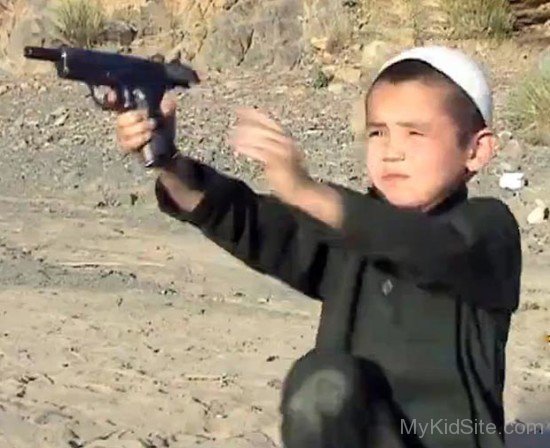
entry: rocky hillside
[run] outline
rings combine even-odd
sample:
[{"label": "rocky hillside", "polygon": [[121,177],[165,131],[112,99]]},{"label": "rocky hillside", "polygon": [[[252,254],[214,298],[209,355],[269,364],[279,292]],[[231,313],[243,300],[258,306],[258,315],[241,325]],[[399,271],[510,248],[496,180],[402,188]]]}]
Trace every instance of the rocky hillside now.
[{"label": "rocky hillside", "polygon": [[[257,67],[291,68],[313,56],[325,63],[331,63],[336,59],[360,61],[362,57],[362,44],[376,39],[395,45],[408,45],[427,40],[453,37],[453,15],[463,15],[453,5],[453,0],[265,0],[261,2],[250,0],[101,0],[101,9],[106,18],[97,39],[102,45],[118,50],[123,49],[150,55],[156,53],[180,57],[202,68],[221,69],[238,66]],[[41,67],[23,60],[21,54],[24,45],[35,44],[58,45],[63,39],[54,24],[60,17],[56,9],[61,0],[0,0],[0,68],[11,71],[35,71]],[[533,37],[539,40],[550,39],[550,0],[509,0],[513,16],[513,28],[518,35]],[[480,23],[475,26],[483,28],[484,24]]]},{"label": "rocky hillside", "polygon": [[509,0],[516,20],[516,28],[521,29],[529,28],[538,29],[542,33],[548,35],[550,18],[550,2],[546,0]]}]

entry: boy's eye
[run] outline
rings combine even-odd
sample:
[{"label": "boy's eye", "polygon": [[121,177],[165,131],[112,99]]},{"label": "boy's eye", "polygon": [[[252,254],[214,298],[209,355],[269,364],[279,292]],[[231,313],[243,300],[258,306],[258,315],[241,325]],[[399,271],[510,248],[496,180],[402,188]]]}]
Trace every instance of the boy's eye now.
[{"label": "boy's eye", "polygon": [[372,130],[368,132],[368,136],[369,138],[378,137],[382,136],[382,131],[380,130]]},{"label": "boy's eye", "polygon": [[408,133],[412,136],[423,136],[423,134],[417,131],[412,130]]}]

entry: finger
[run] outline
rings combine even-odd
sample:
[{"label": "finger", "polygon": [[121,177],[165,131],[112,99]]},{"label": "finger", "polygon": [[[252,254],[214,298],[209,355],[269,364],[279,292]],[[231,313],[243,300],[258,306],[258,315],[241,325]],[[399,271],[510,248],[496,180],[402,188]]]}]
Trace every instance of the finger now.
[{"label": "finger", "polygon": [[116,91],[112,89],[108,89],[107,93],[106,94],[106,99],[109,105],[110,104],[115,105],[117,102],[117,95]]},{"label": "finger", "polygon": [[255,146],[241,146],[234,149],[234,153],[237,155],[242,155],[248,157],[253,160],[257,161],[263,164],[267,164],[269,162],[269,158],[263,149]]},{"label": "finger", "polygon": [[145,133],[135,135],[126,139],[121,141],[121,148],[123,153],[129,153],[136,152],[142,149],[144,145],[150,141],[152,134],[149,132],[143,132]]},{"label": "finger", "polygon": [[268,115],[258,110],[250,108],[237,108],[237,114],[239,122],[253,125],[259,127],[263,127],[277,132],[284,133],[284,130],[273,120],[268,117]]},{"label": "finger", "polygon": [[135,124],[129,126],[121,127],[117,127],[116,135],[119,140],[123,141],[128,140],[134,137],[143,133],[153,131],[156,127],[156,120],[150,119],[145,121],[141,121]]},{"label": "finger", "polygon": [[264,162],[272,164],[278,161],[288,160],[288,155],[286,150],[278,144],[267,141],[259,141],[256,139],[251,140],[243,140],[233,143],[234,151],[241,152],[243,148],[255,148],[255,150],[262,153],[262,157]]},{"label": "finger", "polygon": [[277,145],[284,151],[291,151],[293,147],[293,140],[286,135],[264,128],[257,128],[243,127],[235,130],[233,137],[233,140],[237,142],[252,142],[257,141],[266,144]]},{"label": "finger", "polygon": [[302,160],[301,155],[295,148],[288,144],[282,144],[279,142],[267,139],[249,138],[238,138],[230,140],[230,144],[237,151],[243,147],[254,147],[263,152],[265,160],[270,164],[275,163],[291,162],[296,160],[301,161]]},{"label": "finger", "polygon": [[136,125],[130,129],[122,130],[117,133],[117,137],[120,142],[126,142],[139,137],[145,134],[150,135],[152,134],[153,130],[151,127],[146,124],[148,122],[143,122],[142,124]]},{"label": "finger", "polygon": [[117,95],[116,91],[109,87],[106,92],[103,96],[102,102],[104,107],[109,110],[117,112],[122,112],[121,104],[119,104]]},{"label": "finger", "polygon": [[117,118],[117,128],[125,128],[131,126],[146,120],[148,117],[147,112],[143,110],[137,110],[121,113]]}]

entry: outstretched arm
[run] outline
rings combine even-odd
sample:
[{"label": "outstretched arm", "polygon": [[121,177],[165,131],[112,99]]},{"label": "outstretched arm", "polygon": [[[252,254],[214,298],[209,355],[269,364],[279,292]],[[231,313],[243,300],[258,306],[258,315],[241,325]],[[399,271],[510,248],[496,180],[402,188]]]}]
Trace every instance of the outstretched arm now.
[{"label": "outstretched arm", "polygon": [[257,194],[243,182],[222,174],[207,166],[191,159],[179,156],[172,165],[161,171],[157,180],[155,189],[160,210],[174,218],[195,225],[212,241],[255,270],[279,279],[311,297],[323,299],[330,287],[325,274],[342,254],[329,247],[328,241],[334,236],[324,224],[289,206],[273,196]]}]

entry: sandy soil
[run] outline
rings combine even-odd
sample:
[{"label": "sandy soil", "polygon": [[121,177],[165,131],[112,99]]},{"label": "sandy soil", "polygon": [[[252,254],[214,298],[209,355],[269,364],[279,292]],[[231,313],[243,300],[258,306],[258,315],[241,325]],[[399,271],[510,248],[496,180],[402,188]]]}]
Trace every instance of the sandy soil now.
[{"label": "sandy soil", "polygon": [[[49,80],[30,81],[27,86],[7,78],[0,83],[9,87],[0,98],[0,311],[0,447],[85,448],[202,447],[247,448],[280,447],[278,409],[280,384],[291,363],[312,346],[320,306],[277,282],[250,271],[202,237],[197,231],[159,214],[152,193],[152,178],[131,160],[121,160],[113,146],[112,117],[92,109],[81,88]],[[357,91],[349,86],[338,96],[309,88],[302,75],[243,75],[230,80],[212,79],[209,87],[181,98],[180,141],[182,148],[228,172],[256,182],[258,172],[230,159],[223,140],[236,103],[269,105],[306,147],[313,172],[352,186],[362,180],[356,172],[353,140],[347,125],[347,114]],[[550,422],[550,345],[545,337],[549,332],[550,283],[549,228],[547,221],[535,227],[524,223],[535,198],[550,198],[548,148],[524,148],[522,162],[531,182],[519,195],[498,190],[499,163],[508,163],[518,154],[503,154],[473,187],[477,193],[500,195],[518,215],[524,236],[525,266],[521,308],[515,316],[509,345],[506,397],[508,421]],[[274,81],[270,92],[258,87],[258,78]],[[550,446],[539,437],[525,445],[533,448]]]}]

